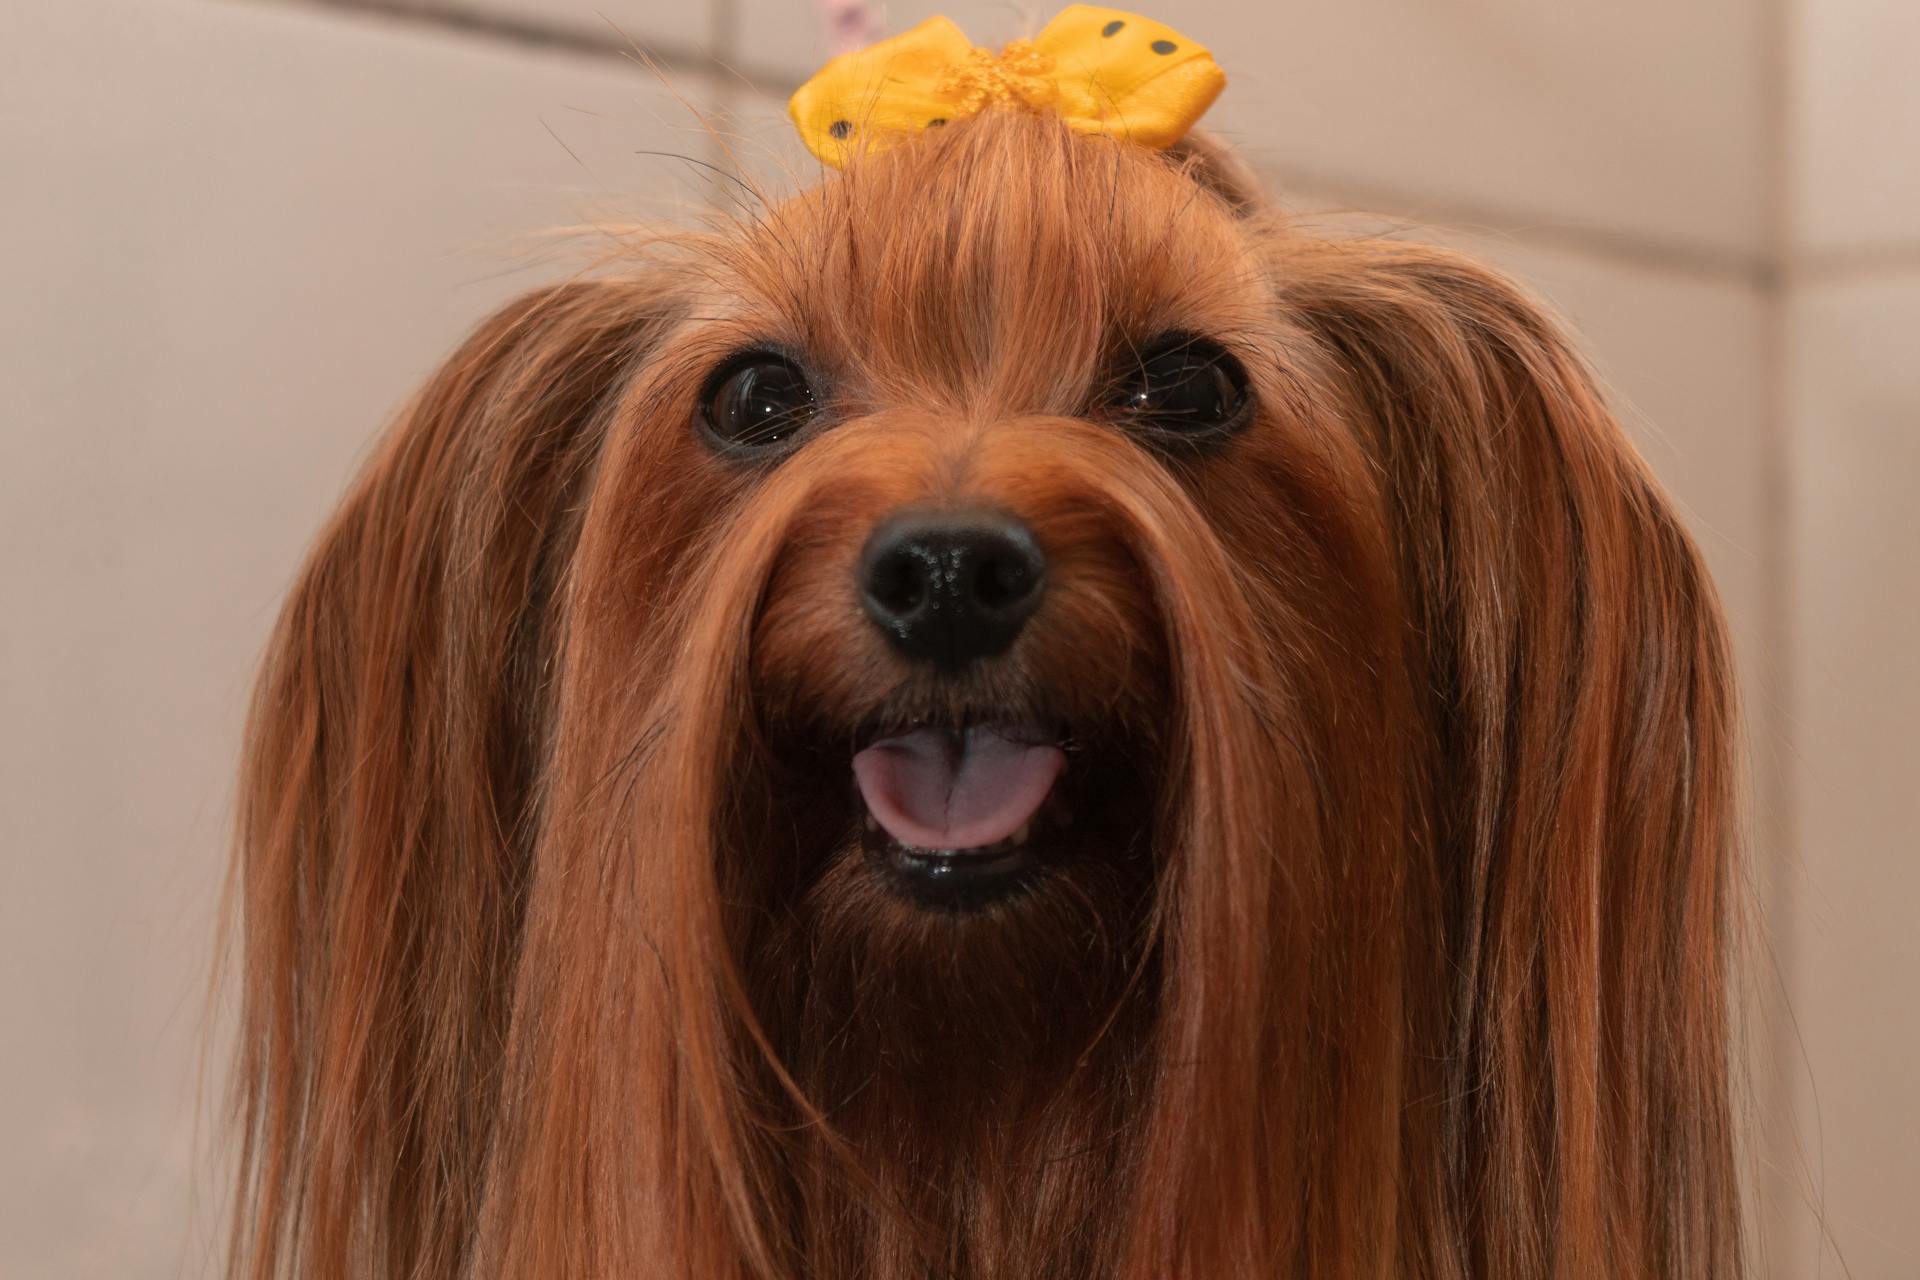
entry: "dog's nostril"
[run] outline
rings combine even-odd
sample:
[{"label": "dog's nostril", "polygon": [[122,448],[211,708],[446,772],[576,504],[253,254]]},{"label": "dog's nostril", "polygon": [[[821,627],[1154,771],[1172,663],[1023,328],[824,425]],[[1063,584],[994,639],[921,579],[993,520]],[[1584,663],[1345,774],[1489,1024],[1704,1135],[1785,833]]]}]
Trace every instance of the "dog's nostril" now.
[{"label": "dog's nostril", "polygon": [[873,602],[894,618],[911,613],[924,603],[928,592],[929,565],[903,547],[890,554],[879,557],[872,566],[866,589]]},{"label": "dog's nostril", "polygon": [[1034,580],[1032,569],[1023,558],[990,554],[979,563],[973,583],[973,596],[983,606],[996,611],[1016,606],[1030,594]]},{"label": "dog's nostril", "polygon": [[1045,560],[1026,525],[1006,514],[985,512],[943,513],[914,512],[895,517],[875,531],[861,557],[861,599],[869,616],[903,655],[953,670],[1008,649],[1038,604],[1044,588]]}]

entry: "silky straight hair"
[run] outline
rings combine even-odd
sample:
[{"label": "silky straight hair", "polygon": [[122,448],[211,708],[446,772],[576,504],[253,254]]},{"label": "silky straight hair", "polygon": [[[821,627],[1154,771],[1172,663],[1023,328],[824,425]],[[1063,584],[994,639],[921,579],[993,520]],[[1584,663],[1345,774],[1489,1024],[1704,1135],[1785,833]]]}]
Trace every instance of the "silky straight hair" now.
[{"label": "silky straight hair", "polygon": [[[749,220],[664,239],[489,318],[406,407],[322,534],[281,616],[257,690],[246,747],[236,868],[243,1005],[238,1111],[244,1158],[230,1269],[242,1278],[929,1277],[1728,1280],[1742,1274],[1730,1090],[1729,977],[1736,852],[1733,673],[1719,607],[1697,551],[1561,330],[1511,283],[1457,253],[1393,239],[1315,234],[1268,210],[1230,154],[1203,139],[1167,154],[996,111],[867,159]],[[909,686],[844,585],[863,538],[889,511],[960,500],[1018,513],[1049,555],[1048,598],[999,674],[921,700],[963,716],[983,698],[1045,700],[1104,781],[1073,817],[1082,856],[1019,902],[957,918],[888,895],[853,850],[843,750],[861,716]],[[1202,448],[1145,440],[1087,408],[1145,334],[1203,333],[1244,364],[1256,410],[1238,437]],[[823,422],[770,460],[743,460],[701,438],[697,405],[719,360],[768,334],[835,386]]]}]

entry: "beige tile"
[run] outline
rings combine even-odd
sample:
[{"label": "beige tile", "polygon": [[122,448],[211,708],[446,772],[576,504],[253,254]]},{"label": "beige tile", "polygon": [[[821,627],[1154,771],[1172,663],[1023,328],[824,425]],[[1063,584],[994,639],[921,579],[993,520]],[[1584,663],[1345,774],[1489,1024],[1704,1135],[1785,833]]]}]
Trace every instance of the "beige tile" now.
[{"label": "beige tile", "polygon": [[201,996],[224,849],[236,732],[252,664],[301,552],[382,418],[473,321],[544,270],[509,271],[508,238],[563,220],[625,188],[662,193],[638,207],[664,213],[705,196],[679,165],[634,155],[636,148],[697,150],[704,141],[682,106],[643,74],[324,15],[310,9],[155,0],[66,0],[60,5],[0,5],[0,148],[9,173],[0,194],[0,550],[0,999],[7,1045],[0,1068],[0,1272],[10,1276],[168,1277],[208,1273],[189,1242],[188,1181]]},{"label": "beige tile", "polygon": [[[1920,1072],[1920,934],[1914,912],[1920,897],[1920,826],[1914,803],[1920,780],[1920,546],[1920,365],[1913,360],[1914,335],[1920,332],[1920,277],[1810,288],[1797,295],[1791,313],[1790,467],[1792,498],[1794,793],[1799,861],[1787,946],[1793,1014],[1806,1057],[1797,1097],[1803,1183],[1822,1203],[1834,1246],[1855,1278],[1920,1275],[1920,1112],[1913,1099]],[[1793,1259],[1782,1275],[1814,1275],[1815,1257]],[[1826,1274],[1839,1274],[1829,1252]]]},{"label": "beige tile", "polygon": [[1920,53],[1920,7],[1909,0],[1811,0],[1793,5],[1792,128],[1793,227],[1800,247],[1822,252],[1852,252],[1894,246],[1910,251],[1920,247],[1920,164],[1916,164],[1916,144],[1920,142],[1920,81],[1914,74],[1916,55]]},{"label": "beige tile", "polygon": [[[1762,6],[1750,0],[1629,0],[1609,5],[1538,4],[1535,0],[1304,0],[1280,5],[1198,0],[1176,10],[1148,11],[1213,49],[1232,81],[1209,121],[1295,183],[1388,197],[1396,210],[1463,211],[1503,226],[1548,223],[1654,238],[1722,255],[1758,253],[1765,227]],[[742,0],[738,64],[803,79],[825,59],[815,5],[785,0]],[[1022,10],[991,0],[898,0],[882,7],[888,32],[901,32],[934,12],[952,15],[980,44],[996,43],[1042,25],[1053,6]]]},{"label": "beige tile", "polygon": [[666,0],[380,0],[390,9],[442,20],[474,17],[505,31],[520,27],[556,32],[566,36],[631,48],[637,56],[662,55],[670,57],[711,56],[714,52],[716,0],[699,3],[671,3]]}]

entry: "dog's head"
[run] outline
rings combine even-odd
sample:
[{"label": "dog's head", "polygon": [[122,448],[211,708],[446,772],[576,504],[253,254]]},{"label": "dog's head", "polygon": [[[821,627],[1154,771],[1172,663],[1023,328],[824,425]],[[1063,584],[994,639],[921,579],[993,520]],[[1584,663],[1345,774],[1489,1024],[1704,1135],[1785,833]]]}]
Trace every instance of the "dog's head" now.
[{"label": "dog's head", "polygon": [[1265,211],[1231,158],[1203,143],[1161,154],[1018,113],[987,113],[873,158],[725,232],[686,237],[508,308],[453,357],[402,419],[328,531],[286,613],[255,712],[243,833],[253,1194],[240,1252],[322,1267],[378,1254],[399,1274],[996,1275],[1488,1274],[1615,1273],[1683,1253],[1706,1275],[1733,1250],[1723,1035],[1728,668],[1709,591],[1689,543],[1555,328],[1506,282],[1452,254],[1392,241],[1312,238]]}]

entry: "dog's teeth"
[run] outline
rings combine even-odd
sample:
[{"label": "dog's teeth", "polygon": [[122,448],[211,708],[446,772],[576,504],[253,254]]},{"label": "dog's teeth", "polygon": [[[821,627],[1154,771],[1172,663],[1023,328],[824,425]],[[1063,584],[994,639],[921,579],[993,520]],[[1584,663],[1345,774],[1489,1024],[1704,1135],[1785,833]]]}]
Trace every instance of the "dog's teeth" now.
[{"label": "dog's teeth", "polygon": [[1031,823],[1023,823],[1012,836],[1012,842],[1017,846],[1027,843],[1030,833]]}]

